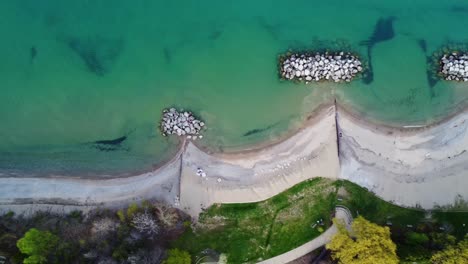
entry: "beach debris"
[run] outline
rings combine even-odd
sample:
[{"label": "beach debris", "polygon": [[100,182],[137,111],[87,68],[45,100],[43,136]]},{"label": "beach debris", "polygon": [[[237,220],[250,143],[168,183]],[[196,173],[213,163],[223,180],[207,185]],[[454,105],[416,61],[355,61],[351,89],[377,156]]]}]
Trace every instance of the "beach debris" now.
[{"label": "beach debris", "polygon": [[440,72],[442,76],[445,80],[454,81],[459,81],[468,82],[468,53],[463,54],[457,52],[453,52],[449,54],[444,54],[440,60]]},{"label": "beach debris", "polygon": [[205,177],[207,176],[203,169],[199,168],[197,168],[197,173],[196,171],[197,176],[199,176],[203,178],[207,178]]},{"label": "beach debris", "polygon": [[163,136],[171,135],[173,134],[179,136],[187,136],[188,139],[193,139],[202,138],[202,135],[200,135],[201,130],[205,127],[205,123],[194,116],[192,112],[183,110],[177,111],[174,107],[169,109],[164,109],[162,117],[160,124],[160,129]]},{"label": "beach debris", "polygon": [[304,81],[307,83],[314,81],[316,82],[324,80],[336,82],[349,82],[364,70],[361,62],[357,56],[342,51],[337,53],[304,53],[303,54],[295,53],[289,54],[285,56],[280,56],[280,72],[281,78],[288,80],[293,80]]}]

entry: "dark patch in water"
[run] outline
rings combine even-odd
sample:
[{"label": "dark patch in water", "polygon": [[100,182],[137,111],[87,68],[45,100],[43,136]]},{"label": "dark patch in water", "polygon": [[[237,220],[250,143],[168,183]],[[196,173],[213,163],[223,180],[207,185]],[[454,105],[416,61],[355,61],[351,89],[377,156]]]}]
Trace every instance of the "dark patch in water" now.
[{"label": "dark patch in water", "polygon": [[392,39],[395,35],[393,27],[393,22],[396,18],[393,16],[385,18],[379,18],[379,19],[374,27],[373,33],[369,39],[364,41],[360,42],[360,46],[361,45],[367,46],[368,64],[368,69],[367,73],[363,78],[363,82],[366,84],[370,84],[373,80],[372,56],[372,49],[377,43],[385,41]]},{"label": "dark patch in water", "polygon": [[118,150],[122,148],[122,144],[126,139],[127,141],[127,136],[123,136],[118,138],[109,140],[100,140],[93,142],[93,147],[101,151],[107,151],[105,152]]},{"label": "dark patch in water", "polygon": [[429,88],[429,92],[432,99],[435,95],[435,93],[433,87],[437,84],[438,80],[434,75],[431,65],[433,59],[429,56],[427,56],[427,44],[426,40],[422,39],[417,40],[419,46],[423,52],[426,56],[426,76],[428,83]]},{"label": "dark patch in water", "polygon": [[123,39],[108,39],[100,37],[93,37],[81,38],[71,37],[66,40],[67,45],[82,59],[86,66],[89,71],[99,76],[103,76],[109,72],[111,67],[118,57],[122,51],[123,47]]},{"label": "dark patch in water", "polygon": [[428,53],[427,52],[427,44],[426,40],[423,39],[419,39],[418,42],[419,47],[421,48],[424,54]]},{"label": "dark patch in water", "polygon": [[270,24],[266,21],[264,17],[260,17],[260,16],[256,18],[259,25],[267,31],[275,40],[279,39],[278,34],[279,36],[278,27]]},{"label": "dark patch in water", "polygon": [[29,55],[30,61],[30,63],[33,63],[37,55],[37,50],[35,46],[32,46],[30,49],[30,55],[29,53],[30,57]]},{"label": "dark patch in water", "polygon": [[128,151],[129,149],[123,147],[123,143],[127,140],[129,135],[135,131],[133,130],[131,131],[125,135],[118,138],[107,140],[98,140],[87,144],[91,144],[91,146],[101,151],[109,152],[110,151],[123,150]]},{"label": "dark patch in water", "polygon": [[438,82],[439,80],[436,75],[437,73],[437,66],[434,65],[434,61],[432,57],[430,56],[426,56],[426,75],[428,83],[429,88],[429,92],[431,96],[431,98],[434,98],[435,96],[434,87]]},{"label": "dark patch in water", "polygon": [[169,48],[165,47],[163,50],[164,58],[165,58],[165,62],[168,64],[170,64],[172,60],[172,56],[170,51]]},{"label": "dark patch in water", "polygon": [[260,133],[270,129],[277,125],[279,123],[275,123],[275,124],[270,125],[264,128],[261,128],[250,130],[243,134],[244,137],[250,136],[254,134]]},{"label": "dark patch in water", "polygon": [[254,130],[250,130],[244,134],[242,135],[245,136],[250,136],[250,135],[259,133],[265,130],[266,129],[252,129]]},{"label": "dark patch in water", "polygon": [[119,145],[128,138],[126,137],[128,136],[123,136],[118,138],[110,140],[99,140],[94,142],[94,144],[98,144],[111,145]]},{"label": "dark patch in water", "polygon": [[224,32],[220,30],[217,30],[210,34],[209,39],[213,40],[217,40],[222,34]]},{"label": "dark patch in water", "polygon": [[452,12],[459,13],[468,13],[468,6],[456,5],[455,5],[450,8],[451,13]]},{"label": "dark patch in water", "polygon": [[367,40],[361,42],[360,44],[363,45],[369,46],[371,47],[380,42],[387,41],[393,38],[394,36],[393,22],[396,18],[393,16],[386,18],[379,18],[374,28],[374,30],[372,36]]}]

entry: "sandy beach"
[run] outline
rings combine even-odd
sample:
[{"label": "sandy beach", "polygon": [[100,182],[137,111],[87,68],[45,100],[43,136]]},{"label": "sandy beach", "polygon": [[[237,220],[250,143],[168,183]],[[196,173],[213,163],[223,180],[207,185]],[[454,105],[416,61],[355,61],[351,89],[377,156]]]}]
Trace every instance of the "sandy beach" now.
[{"label": "sandy beach", "polygon": [[[308,121],[302,129],[286,139],[277,143],[258,149],[252,149],[246,152],[213,155],[209,155],[199,149],[194,145],[189,143],[183,155],[181,185],[181,206],[193,215],[198,215],[201,208],[205,208],[214,203],[240,203],[261,201],[269,198],[305,180],[318,176],[333,178],[337,178],[339,173],[339,164],[338,160],[335,121],[335,107],[333,105],[324,108]],[[206,177],[199,176],[195,173],[199,167],[206,173]]]},{"label": "sandy beach", "polygon": [[101,206],[116,206],[125,205],[133,201],[140,201],[146,199],[157,199],[173,205],[179,195],[180,163],[181,150],[177,155],[166,164],[151,172],[144,173],[140,175],[124,178],[105,179],[101,180],[95,179],[81,179],[60,177],[54,178],[0,178],[0,212],[14,211],[18,213],[30,213],[39,210],[45,210],[57,212],[65,212],[76,209],[85,210],[89,210]]},{"label": "sandy beach", "polygon": [[[253,202],[267,199],[305,180],[315,177],[322,177],[347,179],[364,187],[386,200],[402,206],[419,206],[426,209],[453,204],[458,199],[468,200],[468,178],[465,174],[468,162],[466,151],[468,145],[467,126],[468,112],[462,112],[443,122],[426,127],[414,128],[395,128],[379,125],[363,120],[340,107],[329,105],[315,112],[298,131],[291,133],[278,141],[234,153],[211,153],[198,147],[190,141],[183,145],[177,155],[167,163],[151,172],[131,177],[110,179],[42,178],[0,178],[0,207],[2,211],[12,210],[22,212],[44,208],[62,211],[66,208],[93,208],[97,206],[112,206],[145,199],[158,199],[186,210],[195,218],[202,209],[216,203],[236,203]],[[203,175],[196,172],[201,170]]]},{"label": "sandy beach", "polygon": [[468,148],[467,122],[468,112],[464,111],[438,124],[422,127],[393,128],[373,125],[339,108],[338,113],[338,125],[340,136],[340,159],[341,169],[340,178],[349,180],[365,187],[387,201],[400,205],[409,207],[418,206],[426,209],[453,204],[458,199],[468,200],[468,176],[466,172],[468,168],[468,156],[466,152]]}]

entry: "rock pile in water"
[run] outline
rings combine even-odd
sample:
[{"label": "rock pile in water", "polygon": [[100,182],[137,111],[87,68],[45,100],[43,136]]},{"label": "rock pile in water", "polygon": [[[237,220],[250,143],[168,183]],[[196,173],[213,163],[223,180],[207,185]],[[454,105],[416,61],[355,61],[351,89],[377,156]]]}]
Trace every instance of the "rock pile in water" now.
[{"label": "rock pile in water", "polygon": [[162,119],[160,125],[161,132],[163,136],[174,134],[180,136],[186,136],[190,139],[191,138],[195,139],[204,137],[199,133],[204,127],[205,125],[203,121],[197,119],[191,112],[181,110],[180,112],[173,108],[168,109],[164,109]]},{"label": "rock pile in water", "polygon": [[333,54],[326,53],[324,54],[316,53],[315,55],[311,54],[293,54],[280,57],[280,74],[282,78],[289,80],[296,80],[308,82],[326,80],[337,82],[350,82],[355,76],[363,71],[362,63],[358,58],[350,53],[340,52]]},{"label": "rock pile in water", "polygon": [[440,65],[441,67],[440,72],[445,80],[451,80],[468,82],[468,54],[451,53],[450,55],[445,54],[440,60]]}]

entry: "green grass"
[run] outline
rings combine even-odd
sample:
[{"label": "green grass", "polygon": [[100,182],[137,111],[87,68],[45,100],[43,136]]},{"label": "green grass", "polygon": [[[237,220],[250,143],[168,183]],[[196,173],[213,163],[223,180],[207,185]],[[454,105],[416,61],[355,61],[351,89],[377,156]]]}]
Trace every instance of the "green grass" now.
[{"label": "green grass", "polygon": [[412,225],[414,226],[421,222],[424,218],[425,212],[421,210],[406,208],[397,206],[383,200],[373,194],[366,189],[348,181],[340,180],[335,183],[337,187],[341,187],[345,189],[347,194],[339,198],[344,199],[338,203],[344,205],[349,208],[354,217],[358,214],[371,221],[380,225],[384,225],[388,222],[392,224],[395,227],[406,227],[406,225]]},{"label": "green grass", "polygon": [[282,193],[267,200],[257,203],[213,205],[200,215],[199,222],[195,230],[188,230],[173,246],[185,249],[196,256],[203,250],[209,248],[228,255],[228,262],[233,263],[254,262],[260,259],[267,259],[286,252],[303,244],[320,235],[319,226],[311,227],[317,220],[322,219],[324,223],[323,230],[327,229],[331,224],[331,218],[334,210],[336,198],[336,188],[331,180],[321,178],[317,178],[299,184]]},{"label": "green grass", "polygon": [[[320,235],[319,227],[325,230],[331,225],[331,219],[334,208],[338,205],[343,205],[350,209],[354,216],[361,215],[370,221],[384,226],[391,223],[392,238],[397,245],[399,255],[402,261],[417,258],[418,261],[426,261],[434,249],[429,248],[422,243],[416,244],[407,242],[409,237],[434,232],[443,232],[439,227],[446,227],[445,231],[461,239],[468,231],[463,225],[468,217],[468,212],[434,212],[430,219],[425,218],[426,212],[416,208],[405,208],[394,205],[379,198],[364,188],[345,180],[333,181],[323,178],[316,178],[297,185],[284,192],[264,201],[255,203],[213,205],[200,215],[199,222],[194,230],[190,229],[171,245],[188,251],[194,256],[198,256],[204,249],[212,249],[218,252],[227,254],[229,263],[237,263],[252,262],[273,257],[295,248],[307,242]],[[319,219],[324,219],[324,226],[312,226]]]}]

